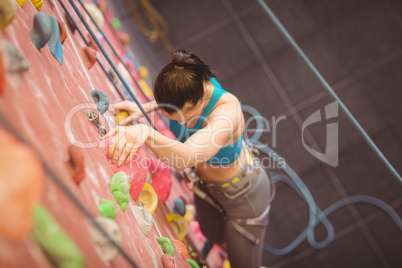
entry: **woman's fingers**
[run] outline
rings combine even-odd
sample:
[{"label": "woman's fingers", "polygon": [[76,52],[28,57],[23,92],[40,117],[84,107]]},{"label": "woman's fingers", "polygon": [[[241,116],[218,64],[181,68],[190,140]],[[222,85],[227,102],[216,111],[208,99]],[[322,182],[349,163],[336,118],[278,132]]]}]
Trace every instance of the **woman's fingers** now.
[{"label": "woman's fingers", "polygon": [[116,127],[110,131],[105,135],[102,137],[101,136],[101,140],[103,140],[109,137],[113,136],[118,132],[119,128],[120,127]]},{"label": "woman's fingers", "polygon": [[121,133],[120,131],[120,134],[122,134],[115,147],[115,149],[113,153],[112,159],[112,163],[115,164],[116,164],[119,158],[120,154],[120,153],[126,144],[127,142],[127,140],[125,136],[125,133]]},{"label": "woman's fingers", "polygon": [[143,116],[144,115],[134,114],[136,113],[132,114],[126,118],[121,121],[119,125],[124,126],[128,124],[128,123],[132,121],[137,120]]},{"label": "woman's fingers", "polygon": [[120,167],[123,163],[126,164],[128,164],[132,159],[136,152],[138,148],[138,146],[136,146],[136,144],[129,142],[127,142],[124,149],[123,153],[120,157],[117,165]]}]

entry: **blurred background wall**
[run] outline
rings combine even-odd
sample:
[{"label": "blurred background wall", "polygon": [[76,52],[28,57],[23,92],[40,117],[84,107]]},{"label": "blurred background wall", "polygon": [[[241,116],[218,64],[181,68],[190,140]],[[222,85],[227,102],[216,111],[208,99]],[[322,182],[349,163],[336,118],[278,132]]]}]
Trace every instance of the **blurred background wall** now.
[{"label": "blurred background wall", "polygon": [[[272,117],[287,116],[277,126],[277,141],[274,145],[272,131],[263,134],[260,140],[276,150],[300,176],[311,192],[321,210],[344,197],[359,195],[370,195],[387,202],[402,216],[402,187],[373,152],[341,110],[338,117],[322,121],[308,127],[304,134],[304,139],[309,146],[325,152],[326,123],[339,123],[339,163],[337,167],[332,167],[316,159],[303,147],[301,125],[312,114],[334,101],[314,75],[273,24],[256,0],[149,0],[152,5],[166,21],[170,30],[165,35],[172,48],[183,48],[194,52],[214,69],[223,88],[235,94],[243,104],[253,106],[272,123]],[[267,3],[314,64],[400,174],[402,174],[401,153],[402,143],[402,0],[266,0]],[[369,204],[354,204],[343,208],[328,216],[336,232],[334,241],[328,246],[319,250],[311,248],[306,241],[289,254],[279,256],[264,252],[263,265],[271,267],[402,267],[402,233],[390,218],[381,210]],[[138,17],[145,27],[152,28],[137,0],[109,0],[108,4],[123,23],[123,30],[130,34],[130,48],[140,64],[146,66],[150,72],[150,82],[161,66],[170,61],[170,54],[159,38],[151,44],[138,31]],[[307,226],[308,208],[304,201],[288,186],[278,182],[276,199],[273,201],[266,241],[277,248],[285,247]],[[316,238],[319,242],[326,237],[325,229],[320,225],[316,230]],[[270,171],[281,172],[276,168],[271,166]]]}]

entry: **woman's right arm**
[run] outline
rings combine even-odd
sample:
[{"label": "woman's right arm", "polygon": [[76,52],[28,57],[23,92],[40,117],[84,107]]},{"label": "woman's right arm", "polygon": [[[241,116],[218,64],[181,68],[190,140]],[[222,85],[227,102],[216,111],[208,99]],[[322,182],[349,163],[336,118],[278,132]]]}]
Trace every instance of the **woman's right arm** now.
[{"label": "woman's right arm", "polygon": [[[117,103],[115,103],[114,106],[116,114],[117,115],[122,111],[127,111],[129,114],[129,116],[120,122],[120,125],[125,125],[132,121],[137,120],[143,116],[143,115],[136,103],[127,100]],[[144,104],[143,105],[144,110],[148,113],[152,112],[153,111],[159,110],[159,106],[157,105],[156,101],[152,101]]]}]

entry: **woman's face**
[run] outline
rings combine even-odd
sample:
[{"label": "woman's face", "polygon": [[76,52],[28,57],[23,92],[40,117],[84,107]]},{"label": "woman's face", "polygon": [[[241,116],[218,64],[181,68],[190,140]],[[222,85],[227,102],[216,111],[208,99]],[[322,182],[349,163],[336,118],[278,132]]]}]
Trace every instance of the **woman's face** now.
[{"label": "woman's face", "polygon": [[180,125],[184,125],[188,127],[190,127],[194,126],[198,119],[201,115],[204,107],[204,100],[201,100],[195,105],[190,102],[185,103],[185,105],[177,112],[170,114],[165,111],[161,109],[162,114],[167,118],[171,120],[176,120]]}]

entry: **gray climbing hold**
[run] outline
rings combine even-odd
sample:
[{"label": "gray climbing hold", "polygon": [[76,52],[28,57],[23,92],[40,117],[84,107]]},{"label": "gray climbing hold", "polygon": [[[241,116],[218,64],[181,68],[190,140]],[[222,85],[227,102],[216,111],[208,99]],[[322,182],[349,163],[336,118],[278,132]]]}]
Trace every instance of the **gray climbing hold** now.
[{"label": "gray climbing hold", "polygon": [[95,248],[100,257],[107,262],[111,261],[119,252],[117,248],[112,244],[110,240],[101,233],[96,227],[93,222],[96,221],[108,234],[118,245],[121,245],[122,239],[122,235],[119,227],[116,222],[108,218],[100,217],[90,220],[89,225],[89,232],[93,241],[95,245]]},{"label": "gray climbing hold", "polygon": [[183,199],[179,197],[174,200],[174,213],[178,214],[182,216],[184,216],[186,213],[186,205]]},{"label": "gray climbing hold", "polygon": [[42,12],[39,12],[34,15],[33,28],[29,33],[32,40],[35,46],[39,49],[43,48],[47,43],[49,48],[49,49],[52,54],[58,61],[61,65],[63,62],[63,54],[62,45],[59,38],[60,33],[59,32],[59,25],[55,17],[49,15]]},{"label": "gray climbing hold", "polygon": [[97,110],[98,110],[100,114],[104,114],[108,109],[109,105],[109,99],[107,95],[103,92],[95,89],[96,90],[91,90],[90,93],[95,102],[97,106]]},{"label": "gray climbing hold", "polygon": [[146,208],[138,206],[134,206],[132,207],[131,207],[135,218],[140,228],[146,237],[149,233],[151,231],[154,220],[151,214]]},{"label": "gray climbing hold", "polygon": [[9,72],[16,72],[21,73],[26,71],[29,70],[29,66],[28,62],[23,54],[20,49],[15,46],[11,43],[5,40],[1,40],[0,42],[3,53],[3,58],[5,69]]}]

